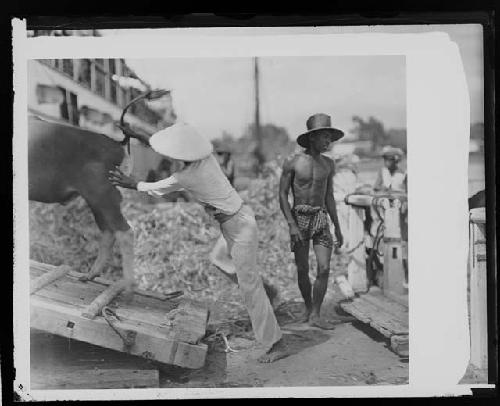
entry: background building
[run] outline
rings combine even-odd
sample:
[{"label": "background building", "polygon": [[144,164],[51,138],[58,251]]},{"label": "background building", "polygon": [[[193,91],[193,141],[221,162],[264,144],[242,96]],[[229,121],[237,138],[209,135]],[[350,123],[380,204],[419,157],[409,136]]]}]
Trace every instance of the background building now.
[{"label": "background building", "polygon": [[[134,98],[151,87],[133,72],[123,59],[45,59],[28,61],[28,112],[49,120],[80,127],[105,135],[116,140],[123,140],[123,134],[117,126],[124,107]],[[159,130],[174,123],[175,119],[170,93],[161,101],[161,112],[142,100],[132,105],[126,116],[126,120],[134,130],[150,135]],[[131,140],[131,150],[134,160],[134,174],[141,178],[145,178],[149,170],[157,167],[161,159],[154,151],[139,144],[137,140]],[[45,35],[76,35],[72,32],[59,30],[48,32],[47,31],[30,31],[30,36]],[[99,35],[94,30],[88,30],[82,34],[82,30],[77,30],[78,35]]]}]

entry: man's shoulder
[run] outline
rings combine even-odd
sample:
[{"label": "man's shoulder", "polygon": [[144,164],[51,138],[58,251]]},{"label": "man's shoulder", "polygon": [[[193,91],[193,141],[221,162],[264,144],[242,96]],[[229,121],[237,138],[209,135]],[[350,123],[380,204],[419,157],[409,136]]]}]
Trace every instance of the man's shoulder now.
[{"label": "man's shoulder", "polygon": [[294,166],[304,153],[300,152],[296,152],[296,153],[290,155],[284,160],[283,165],[284,168],[288,168],[290,169],[294,167]]},{"label": "man's shoulder", "polygon": [[325,163],[333,170],[335,167],[335,165],[333,159],[325,155],[321,155],[322,158]]}]

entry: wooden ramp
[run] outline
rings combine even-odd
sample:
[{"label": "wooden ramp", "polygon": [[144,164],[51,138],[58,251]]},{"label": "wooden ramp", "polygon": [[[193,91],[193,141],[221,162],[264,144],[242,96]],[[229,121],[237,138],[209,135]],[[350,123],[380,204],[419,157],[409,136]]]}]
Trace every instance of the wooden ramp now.
[{"label": "wooden ramp", "polygon": [[369,325],[390,340],[390,346],[392,350],[402,357],[408,357],[408,307],[384,296],[379,288],[375,287],[371,287],[368,293],[362,295],[350,301],[340,303],[341,308],[359,320]]},{"label": "wooden ramp", "polygon": [[136,290],[131,301],[126,303],[120,295],[124,287],[121,282],[113,282],[99,278],[85,283],[78,280],[82,274],[75,272],[64,266],[59,267],[31,261],[30,266],[31,288],[30,306],[31,310],[31,327],[57,335],[124,352],[163,363],[194,369],[203,367],[207,351],[207,346],[199,342],[205,335],[208,316],[208,309],[200,303],[180,297],[175,298],[155,293]]}]

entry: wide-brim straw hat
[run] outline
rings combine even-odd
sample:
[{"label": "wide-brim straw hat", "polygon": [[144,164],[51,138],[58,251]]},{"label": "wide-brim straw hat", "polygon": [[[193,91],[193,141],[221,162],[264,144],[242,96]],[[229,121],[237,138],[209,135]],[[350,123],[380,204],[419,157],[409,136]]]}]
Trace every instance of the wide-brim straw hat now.
[{"label": "wide-brim straw hat", "polygon": [[309,148],[309,139],[310,135],[315,133],[319,131],[327,131],[330,135],[331,142],[337,141],[344,136],[344,132],[338,129],[331,126],[331,118],[328,114],[318,113],[308,118],[306,125],[308,131],[298,136],[296,142],[301,146],[305,148]]},{"label": "wide-brim straw hat", "polygon": [[154,134],[149,141],[152,148],[157,152],[169,158],[185,161],[195,161],[208,157],[213,151],[213,147],[211,142],[206,138],[197,132],[195,128],[185,123],[177,123]]},{"label": "wide-brim straw hat", "polygon": [[385,146],[382,150],[381,154],[383,158],[384,157],[393,157],[399,160],[400,159],[404,156],[404,153],[402,149],[390,146]]}]

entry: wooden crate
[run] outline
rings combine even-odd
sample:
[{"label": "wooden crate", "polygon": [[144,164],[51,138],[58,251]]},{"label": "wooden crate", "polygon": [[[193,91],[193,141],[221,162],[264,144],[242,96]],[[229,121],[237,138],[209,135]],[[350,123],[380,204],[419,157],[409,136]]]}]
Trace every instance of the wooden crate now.
[{"label": "wooden crate", "polygon": [[[166,296],[137,290],[130,302],[126,303],[120,295],[121,288],[115,283],[101,279],[85,283],[78,280],[80,274],[70,271],[62,272],[56,267],[49,265],[31,261],[30,272],[32,283],[32,293],[30,298],[31,318],[31,327],[57,335],[124,352],[163,363],[194,369],[203,367],[208,347],[199,341],[205,336],[208,314],[208,309],[203,304],[183,298],[169,300]],[[95,306],[95,298],[102,298],[110,293],[117,296],[106,298],[111,302],[105,304],[118,316],[118,320],[112,317],[112,327],[101,314],[99,306]],[[121,336],[130,338],[131,345],[126,345]],[[46,275],[50,273],[58,277],[54,280]],[[96,316],[92,316],[92,311],[97,309]],[[39,283],[43,278],[45,285]]]}]

